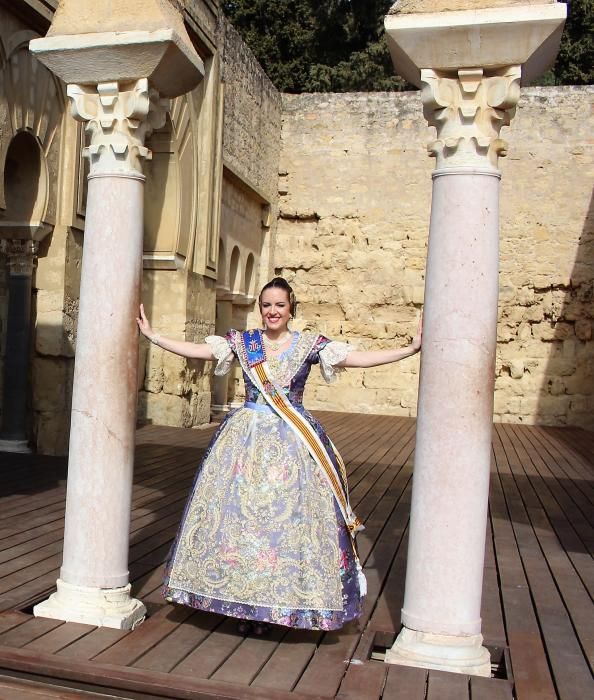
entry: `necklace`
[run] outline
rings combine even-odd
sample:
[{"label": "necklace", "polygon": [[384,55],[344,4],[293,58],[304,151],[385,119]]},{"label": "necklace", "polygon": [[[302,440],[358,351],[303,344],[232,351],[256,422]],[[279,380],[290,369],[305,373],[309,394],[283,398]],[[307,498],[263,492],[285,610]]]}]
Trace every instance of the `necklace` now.
[{"label": "necklace", "polygon": [[277,352],[288,339],[288,336],[286,335],[281,339],[276,340],[278,341],[273,341],[267,338],[266,334],[262,334],[265,342],[270,348],[273,352]]}]

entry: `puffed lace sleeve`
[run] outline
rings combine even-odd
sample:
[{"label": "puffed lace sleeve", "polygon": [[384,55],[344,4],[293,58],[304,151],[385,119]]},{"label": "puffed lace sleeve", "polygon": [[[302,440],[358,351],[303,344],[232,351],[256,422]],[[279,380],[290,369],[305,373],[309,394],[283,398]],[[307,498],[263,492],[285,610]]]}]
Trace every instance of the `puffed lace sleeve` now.
[{"label": "puffed lace sleeve", "polygon": [[209,346],[218,362],[214,370],[215,375],[220,376],[227,374],[230,370],[234,360],[234,353],[229,336],[225,337],[217,336],[207,336],[205,341]]},{"label": "puffed lace sleeve", "polygon": [[345,368],[335,366],[339,363],[346,359],[349,352],[355,350],[354,346],[344,342],[336,341],[325,340],[324,346],[320,349],[318,354],[321,373],[325,381],[330,384],[336,381],[338,373],[343,372]]}]

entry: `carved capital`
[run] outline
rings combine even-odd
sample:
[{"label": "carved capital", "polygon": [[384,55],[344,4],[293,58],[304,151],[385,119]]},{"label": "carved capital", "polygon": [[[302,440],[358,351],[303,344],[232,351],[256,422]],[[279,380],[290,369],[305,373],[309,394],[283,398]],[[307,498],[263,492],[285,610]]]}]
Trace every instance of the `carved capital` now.
[{"label": "carved capital", "polygon": [[482,68],[457,70],[457,75],[445,74],[429,69],[422,69],[421,74],[423,111],[428,124],[437,128],[437,139],[428,144],[429,154],[437,159],[437,168],[460,167],[475,167],[497,170],[499,157],[507,154],[507,143],[499,137],[501,127],[511,123],[520,94],[521,66],[511,66],[486,74]]},{"label": "carved capital", "polygon": [[26,276],[31,277],[37,261],[38,242],[29,240],[2,240],[0,243],[0,250],[7,258],[8,269],[11,276]]},{"label": "carved capital", "polygon": [[170,101],[161,98],[155,89],[150,88],[147,78],[130,83],[109,82],[91,86],[72,84],[68,85],[67,94],[71,101],[71,110],[75,119],[86,122],[85,130],[90,138],[89,144],[84,150],[84,155],[90,160],[90,177],[101,174],[117,174],[142,175],[142,165],[144,160],[151,158],[151,152],[144,144],[146,139],[154,129],[163,126]]}]

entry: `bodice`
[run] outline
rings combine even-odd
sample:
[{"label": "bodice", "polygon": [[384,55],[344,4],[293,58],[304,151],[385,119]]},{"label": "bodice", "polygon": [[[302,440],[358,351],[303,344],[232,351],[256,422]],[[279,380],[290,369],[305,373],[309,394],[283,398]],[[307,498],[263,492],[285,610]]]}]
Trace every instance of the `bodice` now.
[{"label": "bodice", "polygon": [[[302,333],[294,332],[292,344],[283,352],[276,356],[267,358],[267,362],[271,375],[278,387],[282,387],[290,401],[294,405],[302,405],[304,389],[311,370],[312,365],[319,363],[319,353],[330,341],[320,334]],[[244,370],[243,372],[246,401],[265,405],[266,401]]]},{"label": "bodice", "polygon": [[[293,405],[302,406],[304,389],[311,370],[312,365],[319,363],[323,377],[328,384],[334,381],[337,372],[342,371],[339,365],[353,348],[344,342],[332,341],[317,332],[294,332],[292,342],[288,349],[277,356],[267,358],[267,363],[275,385],[282,388]],[[245,361],[239,356],[242,352],[241,333],[231,329],[224,338],[219,336],[208,336],[206,340],[218,362],[215,371],[215,375],[223,375],[228,372],[234,359],[240,359],[243,368],[243,377],[245,386],[246,402],[263,404],[267,402],[245,370]]]}]

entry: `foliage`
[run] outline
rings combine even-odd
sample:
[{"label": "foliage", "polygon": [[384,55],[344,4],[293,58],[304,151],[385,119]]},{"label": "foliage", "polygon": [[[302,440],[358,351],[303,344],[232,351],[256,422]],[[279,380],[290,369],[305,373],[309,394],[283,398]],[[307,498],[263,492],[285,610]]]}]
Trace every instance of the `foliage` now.
[{"label": "foliage", "polygon": [[[393,90],[412,89],[404,80],[395,75],[384,36],[383,19],[394,0],[223,0],[222,9],[250,47],[277,88],[286,92],[332,92]],[[594,0],[569,0],[569,14],[555,67],[534,82],[539,85],[554,84],[590,84],[594,82]]]},{"label": "foliage", "polygon": [[[558,57],[552,72],[553,84],[594,84],[594,0],[569,0],[568,5],[568,15]],[[542,81],[536,81],[542,85]]]},{"label": "foliage", "polygon": [[277,88],[284,92],[400,90],[405,86],[404,81],[395,75],[383,35],[383,19],[392,2],[388,0],[328,0],[324,3],[317,0],[224,0],[222,9],[250,47]]}]

